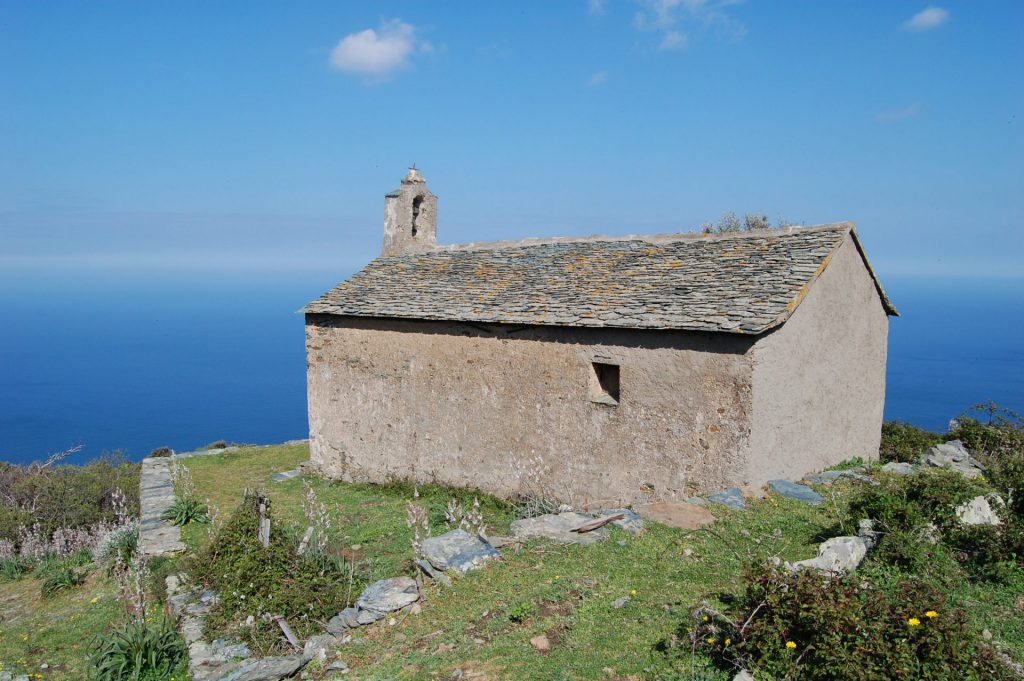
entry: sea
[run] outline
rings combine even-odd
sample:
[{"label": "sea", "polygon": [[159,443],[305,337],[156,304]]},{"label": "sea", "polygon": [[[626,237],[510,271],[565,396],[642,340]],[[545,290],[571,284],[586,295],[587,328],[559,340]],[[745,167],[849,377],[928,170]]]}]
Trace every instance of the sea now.
[{"label": "sea", "polygon": [[[275,443],[307,436],[303,318],[296,310],[350,273],[281,271],[264,272],[200,269],[147,272],[99,269],[35,271],[24,267],[0,273],[0,460],[24,464],[79,445],[81,449],[67,460],[79,463],[113,451],[138,460],[160,445],[186,451],[219,439],[242,443]],[[882,278],[901,316],[891,319],[885,417],[944,432],[950,420],[977,403],[990,402],[1024,413],[1024,278]]]}]

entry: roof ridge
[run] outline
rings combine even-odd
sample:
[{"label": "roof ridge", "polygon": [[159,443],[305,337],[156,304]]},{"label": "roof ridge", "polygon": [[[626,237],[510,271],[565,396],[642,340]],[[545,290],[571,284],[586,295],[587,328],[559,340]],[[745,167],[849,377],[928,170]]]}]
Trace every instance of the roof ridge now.
[{"label": "roof ridge", "polygon": [[559,244],[620,242],[633,241],[653,243],[672,243],[682,241],[714,241],[764,237],[827,231],[847,231],[853,228],[853,222],[841,222],[804,226],[792,226],[736,232],[718,233],[689,232],[615,236],[607,235],[539,237],[528,237],[516,240],[503,240],[488,242],[471,242],[439,245],[425,253],[474,251],[481,250],[495,250]]}]

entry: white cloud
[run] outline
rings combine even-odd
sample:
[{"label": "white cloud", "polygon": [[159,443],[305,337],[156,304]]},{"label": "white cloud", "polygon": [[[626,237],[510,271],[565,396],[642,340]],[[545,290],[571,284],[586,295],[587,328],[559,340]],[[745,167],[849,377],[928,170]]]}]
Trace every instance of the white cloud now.
[{"label": "white cloud", "polygon": [[369,29],[348,35],[341,39],[330,53],[330,65],[339,70],[363,75],[374,79],[385,80],[394,72],[407,66],[412,55],[418,52],[433,52],[433,47],[428,43],[416,41],[416,27],[396,19],[382,22],[379,31]]},{"label": "white cloud", "polygon": [[587,86],[592,87],[602,85],[607,82],[607,72],[601,71],[593,74],[588,78],[587,82]]},{"label": "white cloud", "polygon": [[662,50],[671,50],[680,49],[686,47],[688,43],[688,36],[684,33],[673,30],[666,33],[659,47]]},{"label": "white cloud", "polygon": [[891,124],[914,118],[920,115],[923,109],[921,105],[916,103],[905,107],[884,110],[878,113],[875,118],[876,122],[884,125]]},{"label": "white cloud", "polygon": [[746,36],[747,30],[745,26],[730,15],[728,11],[731,6],[741,4],[744,0],[634,0],[640,7],[634,18],[635,27],[640,30],[657,32],[661,34],[660,49],[667,50],[683,48],[688,44],[690,34],[696,32],[711,32],[719,38],[732,42],[738,42]]},{"label": "white cloud", "polygon": [[588,0],[588,11],[591,15],[598,16],[603,16],[606,12],[606,4],[605,0]]},{"label": "white cloud", "polygon": [[903,24],[904,28],[916,32],[921,32],[933,29],[941,25],[947,21],[949,17],[948,11],[942,8],[935,6],[930,6],[916,14]]}]

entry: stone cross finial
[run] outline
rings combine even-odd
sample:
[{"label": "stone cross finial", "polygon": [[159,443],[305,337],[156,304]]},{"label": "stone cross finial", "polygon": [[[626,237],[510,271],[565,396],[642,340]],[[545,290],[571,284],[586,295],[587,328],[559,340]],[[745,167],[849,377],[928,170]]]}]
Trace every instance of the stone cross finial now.
[{"label": "stone cross finial", "polygon": [[385,210],[384,239],[382,256],[401,255],[432,250],[436,247],[436,219],[437,197],[430,192],[422,175],[413,163],[397,189],[385,195]]}]

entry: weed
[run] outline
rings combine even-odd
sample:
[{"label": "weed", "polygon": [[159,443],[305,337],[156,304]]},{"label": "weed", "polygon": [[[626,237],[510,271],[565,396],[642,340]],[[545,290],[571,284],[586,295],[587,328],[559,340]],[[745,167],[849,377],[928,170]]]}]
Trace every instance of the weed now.
[{"label": "weed", "polygon": [[161,516],[162,519],[167,520],[178,526],[183,526],[192,523],[205,523],[209,521],[207,505],[192,497],[184,498],[175,496],[174,501],[171,506],[166,509]]},{"label": "weed", "polygon": [[904,422],[897,421],[883,422],[879,453],[879,457],[882,463],[895,462],[915,462],[924,454],[927,449],[942,442],[944,438],[939,434],[921,429]]},{"label": "weed", "polygon": [[85,580],[85,576],[83,572],[75,568],[69,566],[65,566],[52,572],[43,582],[41,586],[41,592],[44,597],[49,598],[63,591],[68,590],[82,584]]},{"label": "weed", "polygon": [[176,672],[185,678],[183,666],[186,658],[186,647],[171,621],[161,616],[152,618],[134,617],[113,632],[96,640],[90,659],[92,678],[96,681],[137,681],[144,679],[148,681],[167,680]]}]

